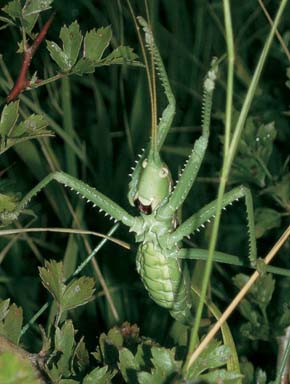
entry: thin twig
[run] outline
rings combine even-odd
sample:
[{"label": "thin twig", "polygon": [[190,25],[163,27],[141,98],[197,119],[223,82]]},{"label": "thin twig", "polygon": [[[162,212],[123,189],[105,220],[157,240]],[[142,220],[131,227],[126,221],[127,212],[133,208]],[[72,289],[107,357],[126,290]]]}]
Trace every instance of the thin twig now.
[{"label": "thin twig", "polygon": [[108,240],[121,246],[126,249],[130,250],[130,245],[127,243],[123,241],[110,236],[104,235],[104,234],[92,231],[77,229],[52,227],[54,228],[30,228],[12,229],[0,230],[0,236],[5,236],[22,233],[43,232],[50,232],[65,233],[74,234],[89,235],[103,238]]},{"label": "thin twig", "polygon": [[39,46],[45,37],[50,26],[54,18],[55,14],[54,12],[44,25],[40,32],[35,39],[31,46],[24,47],[24,52],[22,64],[19,75],[12,89],[7,97],[6,101],[8,103],[16,99],[19,94],[25,90],[29,86],[30,82],[27,78],[27,74],[33,57]]},{"label": "thin twig", "polygon": [[[277,28],[275,31],[275,33],[276,35],[281,45],[281,46],[285,53],[289,61],[290,61],[290,53],[281,35],[278,30]],[[263,11],[271,26],[273,26],[273,21],[266,8],[262,0],[258,0],[259,4]]]}]

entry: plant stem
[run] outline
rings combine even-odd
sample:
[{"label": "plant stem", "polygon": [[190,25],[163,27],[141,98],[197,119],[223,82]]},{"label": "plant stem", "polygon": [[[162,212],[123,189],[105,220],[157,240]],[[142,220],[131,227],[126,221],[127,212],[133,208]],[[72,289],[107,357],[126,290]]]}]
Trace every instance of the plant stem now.
[{"label": "plant stem", "polygon": [[[211,272],[213,259],[217,238],[222,206],[222,200],[231,166],[235,156],[242,131],[256,90],[267,55],[277,27],[288,0],[282,0],[277,13],[270,32],[261,54],[257,65],[237,122],[227,155],[224,159],[221,175],[217,201],[216,216],[210,241],[208,259],[206,263],[205,272],[201,292],[201,298],[197,310],[195,323],[191,335],[188,356],[184,367],[184,371],[187,372],[190,367],[209,342],[212,339],[219,328],[214,327],[215,332],[210,331],[207,336],[193,354],[192,353],[196,345],[198,337],[198,331],[209,281]],[[231,18],[230,13],[229,0],[224,0],[224,6],[225,18]],[[252,283],[258,278],[259,273],[255,272],[253,276],[256,275],[252,282]],[[228,35],[227,40],[227,44],[232,37]],[[223,318],[225,322],[230,313],[227,313],[227,316]],[[224,135],[229,135],[230,132],[226,131]],[[232,90],[230,80],[230,92]],[[226,116],[226,122],[230,118]],[[229,113],[228,108],[225,113]],[[237,305],[239,301],[235,304]]]},{"label": "plant stem", "polygon": [[187,358],[184,368],[187,370],[189,366],[189,358],[196,346],[198,339],[198,333],[208,286],[212,268],[213,259],[217,238],[222,207],[222,199],[225,191],[226,181],[226,157],[227,157],[230,140],[232,106],[233,88],[233,71],[234,57],[232,25],[230,11],[229,0],[224,0],[224,14],[226,29],[226,38],[228,50],[228,56],[229,60],[227,82],[226,118],[225,135],[224,156],[223,165],[218,192],[217,205],[214,223],[210,241],[208,258],[206,263],[202,285],[200,298],[197,309],[194,326],[191,333]]},{"label": "plant stem", "polygon": [[231,131],[232,112],[233,100],[233,90],[234,68],[234,60],[235,62],[234,53],[234,42],[230,9],[229,0],[224,0],[223,5],[224,3],[224,15],[226,35],[227,51],[228,64],[227,79],[227,89],[226,106],[225,129],[224,155],[225,159],[229,150]]},{"label": "plant stem", "polygon": [[[24,41],[24,52],[22,64],[17,80],[15,84],[7,97],[6,101],[8,103],[16,99],[19,94],[29,85],[29,81],[27,79],[27,74],[33,57],[39,46],[45,37],[48,30],[54,18],[54,14],[52,14],[43,27],[31,46],[26,47],[26,42]],[[25,33],[22,38],[25,40]]]}]

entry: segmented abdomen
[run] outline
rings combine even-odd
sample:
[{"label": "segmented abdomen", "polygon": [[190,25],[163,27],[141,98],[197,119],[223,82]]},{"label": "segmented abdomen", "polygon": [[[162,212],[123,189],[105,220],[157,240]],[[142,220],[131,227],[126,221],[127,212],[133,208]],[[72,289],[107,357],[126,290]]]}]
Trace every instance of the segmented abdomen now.
[{"label": "segmented abdomen", "polygon": [[192,323],[193,319],[190,310],[192,304],[192,300],[190,290],[190,281],[188,271],[186,266],[182,266],[181,262],[177,258],[168,257],[163,250],[152,242],[140,244],[138,249],[136,262],[138,271],[141,276],[144,285],[152,299],[159,305],[167,309],[169,309],[172,316],[183,323],[188,324]]}]

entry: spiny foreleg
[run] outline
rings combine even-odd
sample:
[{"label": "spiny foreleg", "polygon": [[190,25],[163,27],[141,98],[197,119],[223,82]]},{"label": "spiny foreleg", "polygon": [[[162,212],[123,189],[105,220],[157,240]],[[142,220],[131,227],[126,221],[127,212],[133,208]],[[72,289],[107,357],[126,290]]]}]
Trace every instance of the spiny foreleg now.
[{"label": "spiny foreleg", "polygon": [[[225,210],[225,207],[232,204],[235,200],[239,200],[241,198],[245,198],[245,202],[247,213],[248,228],[249,238],[249,259],[252,265],[255,265],[256,259],[256,245],[254,221],[254,214],[252,197],[251,192],[249,189],[243,186],[240,186],[228,192],[223,196],[222,206]],[[214,200],[201,209],[195,214],[190,217],[179,226],[173,233],[168,236],[168,240],[167,244],[170,247],[182,240],[186,236],[188,236],[197,230],[200,230],[200,228],[204,227],[206,222],[211,220],[215,215],[217,200]]]},{"label": "spiny foreleg", "polygon": [[52,181],[54,180],[74,191],[84,199],[92,203],[94,207],[98,207],[101,211],[105,211],[105,216],[110,215],[110,217],[130,227],[134,227],[138,220],[138,218],[133,217],[117,204],[94,188],[79,180],[63,172],[55,172],[48,175],[41,181],[19,202],[14,211],[5,211],[0,214],[0,219],[6,223],[16,220],[21,213],[26,207],[32,198]]},{"label": "spiny foreleg", "polygon": [[211,68],[206,77],[204,84],[203,109],[202,118],[202,136],[195,142],[194,147],[190,156],[186,163],[178,181],[171,195],[167,204],[159,209],[157,216],[160,219],[166,219],[173,216],[176,211],[180,208],[188,194],[195,180],[203,160],[208,143],[210,120],[212,105],[212,100],[217,71],[216,58],[212,62]]},{"label": "spiny foreleg", "polygon": [[196,141],[192,152],[182,172],[182,173],[173,190],[166,205],[160,208],[157,213],[157,220],[166,220],[174,216],[174,215],[182,205],[186,198],[193,184],[200,167],[203,160],[204,154],[206,150],[208,141],[206,137],[202,136]]}]

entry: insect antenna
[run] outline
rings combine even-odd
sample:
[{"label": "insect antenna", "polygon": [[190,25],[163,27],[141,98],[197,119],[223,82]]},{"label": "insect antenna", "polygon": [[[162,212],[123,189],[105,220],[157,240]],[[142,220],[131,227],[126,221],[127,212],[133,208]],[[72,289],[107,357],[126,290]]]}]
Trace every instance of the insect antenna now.
[{"label": "insect antenna", "polygon": [[[140,32],[140,29],[135,16],[130,0],[127,0],[128,7],[130,11],[135,27],[140,45],[144,62],[146,73],[147,81],[149,90],[151,113],[151,150],[154,156],[158,153],[157,142],[157,107],[156,84],[156,79],[153,51],[152,41],[149,46],[150,58],[150,65],[146,52],[145,45]],[[147,0],[144,0],[146,13],[146,17],[148,21],[148,25],[152,31],[152,28],[150,20],[149,9]]]},{"label": "insect antenna", "polygon": [[[151,78],[147,81],[151,81],[152,93],[152,98],[151,103],[153,107],[151,119],[151,134],[152,146],[151,151],[152,149],[154,155],[158,152],[157,145],[157,106],[156,85],[156,79],[155,66],[153,52],[153,42],[151,39],[149,49],[151,61]],[[145,0],[146,18],[147,18],[149,27],[152,32],[152,26],[149,11],[148,2],[149,1]]]}]

